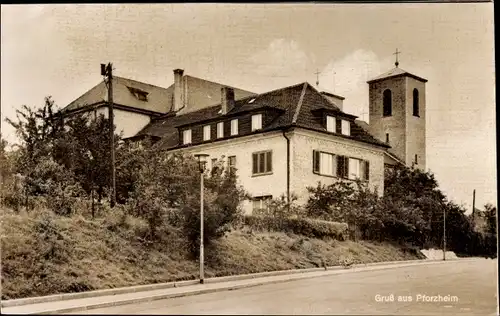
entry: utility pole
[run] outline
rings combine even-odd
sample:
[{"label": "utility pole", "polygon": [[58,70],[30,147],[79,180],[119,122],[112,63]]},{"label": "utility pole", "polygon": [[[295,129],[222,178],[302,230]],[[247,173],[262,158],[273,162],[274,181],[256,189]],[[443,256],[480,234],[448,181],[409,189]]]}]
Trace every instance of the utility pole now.
[{"label": "utility pole", "polygon": [[112,63],[108,63],[107,65],[101,63],[101,74],[107,78],[108,97],[109,117],[110,148],[111,160],[111,187],[110,206],[113,208],[116,202],[116,183],[115,160],[115,153],[114,134],[114,130],[113,95],[113,84],[112,67]]},{"label": "utility pole", "polygon": [[446,259],[446,224],[446,207],[444,207],[443,210],[443,261],[447,260]]},{"label": "utility pole", "polygon": [[473,196],[472,209],[472,217],[474,220],[475,212],[475,192],[476,192],[474,188],[473,192]]}]

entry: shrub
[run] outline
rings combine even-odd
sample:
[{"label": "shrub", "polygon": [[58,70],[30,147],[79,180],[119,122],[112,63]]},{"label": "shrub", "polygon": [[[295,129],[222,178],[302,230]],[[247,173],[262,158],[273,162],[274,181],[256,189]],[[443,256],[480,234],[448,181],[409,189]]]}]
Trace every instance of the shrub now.
[{"label": "shrub", "polygon": [[349,223],[350,231],[355,240],[359,234],[362,238],[373,239],[379,237],[384,226],[383,220],[385,215],[380,206],[380,200],[375,190],[372,191],[366,184],[360,181],[351,182],[343,181],[339,181],[327,186],[318,183],[317,187],[309,187],[310,196],[306,206],[308,216],[315,218],[332,221]]},{"label": "shrub", "polygon": [[281,196],[272,200],[268,202],[267,208],[257,210],[254,214],[258,216],[268,216],[277,218],[296,217],[302,217],[305,213],[304,209],[296,204],[298,198],[296,194],[292,194],[288,203],[286,197],[283,193]]},{"label": "shrub", "polygon": [[275,231],[295,234],[313,238],[331,238],[342,241],[346,239],[348,231],[348,225],[344,223],[332,222],[307,218],[279,218],[267,216],[258,216],[248,215],[244,217],[244,224],[254,229],[264,231]]}]

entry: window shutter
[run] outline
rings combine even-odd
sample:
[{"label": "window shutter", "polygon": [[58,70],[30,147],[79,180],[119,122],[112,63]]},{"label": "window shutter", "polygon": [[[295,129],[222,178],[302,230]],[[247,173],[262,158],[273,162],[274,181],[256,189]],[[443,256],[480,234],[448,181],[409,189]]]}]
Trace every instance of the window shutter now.
[{"label": "window shutter", "polygon": [[319,173],[320,169],[320,152],[318,151],[313,151],[313,172],[318,173]]},{"label": "window shutter", "polygon": [[258,154],[254,154],[252,155],[253,159],[253,174],[259,173],[258,172]]},{"label": "window shutter", "polygon": [[349,158],[344,156],[344,177],[347,178],[349,177],[349,171],[350,173],[349,166]]},{"label": "window shutter", "polygon": [[268,152],[266,153],[267,159],[267,168],[266,172],[271,172],[272,170],[272,152]]},{"label": "window shutter", "polygon": [[365,161],[364,164],[365,162],[365,176],[364,174],[365,180],[369,180],[369,161]]},{"label": "window shutter", "polygon": [[343,178],[344,178],[344,156],[337,156],[337,173],[338,177]]}]

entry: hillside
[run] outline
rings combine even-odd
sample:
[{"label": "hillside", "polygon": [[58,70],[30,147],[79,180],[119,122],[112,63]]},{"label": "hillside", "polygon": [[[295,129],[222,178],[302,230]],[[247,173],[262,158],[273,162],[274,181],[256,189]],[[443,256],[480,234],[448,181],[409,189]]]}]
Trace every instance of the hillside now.
[{"label": "hillside", "polygon": [[[1,243],[2,249],[2,299],[11,299],[47,295],[180,280],[193,279],[198,276],[198,260],[190,260],[179,232],[172,228],[163,229],[160,243],[148,244],[139,237],[148,225],[141,220],[128,216],[109,215],[105,218],[89,220],[80,216],[60,217],[48,211],[38,211],[28,214],[16,214],[10,210],[3,209],[0,214],[2,229]],[[207,259],[206,277],[323,266],[323,262],[327,265],[336,265],[345,260],[361,263],[423,258],[419,251],[412,249],[401,249],[396,246],[382,243],[327,240],[322,240],[281,233],[254,232],[245,228],[231,232],[206,251]]]}]

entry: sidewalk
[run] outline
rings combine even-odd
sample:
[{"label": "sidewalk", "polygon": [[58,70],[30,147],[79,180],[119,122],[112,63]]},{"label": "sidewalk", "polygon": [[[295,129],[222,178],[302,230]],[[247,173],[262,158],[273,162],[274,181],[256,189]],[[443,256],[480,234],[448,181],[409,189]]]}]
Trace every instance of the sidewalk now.
[{"label": "sidewalk", "polygon": [[171,298],[202,294],[220,291],[237,289],[267,284],[339,274],[395,268],[426,264],[427,265],[469,261],[479,259],[456,259],[447,261],[416,260],[385,263],[361,264],[347,269],[343,267],[331,267],[327,270],[320,268],[286,271],[281,271],[206,279],[204,284],[199,284],[197,280],[190,281],[131,287],[81,293],[66,294],[24,299],[3,301],[1,310],[2,314],[50,314],[76,312],[85,310]]}]

